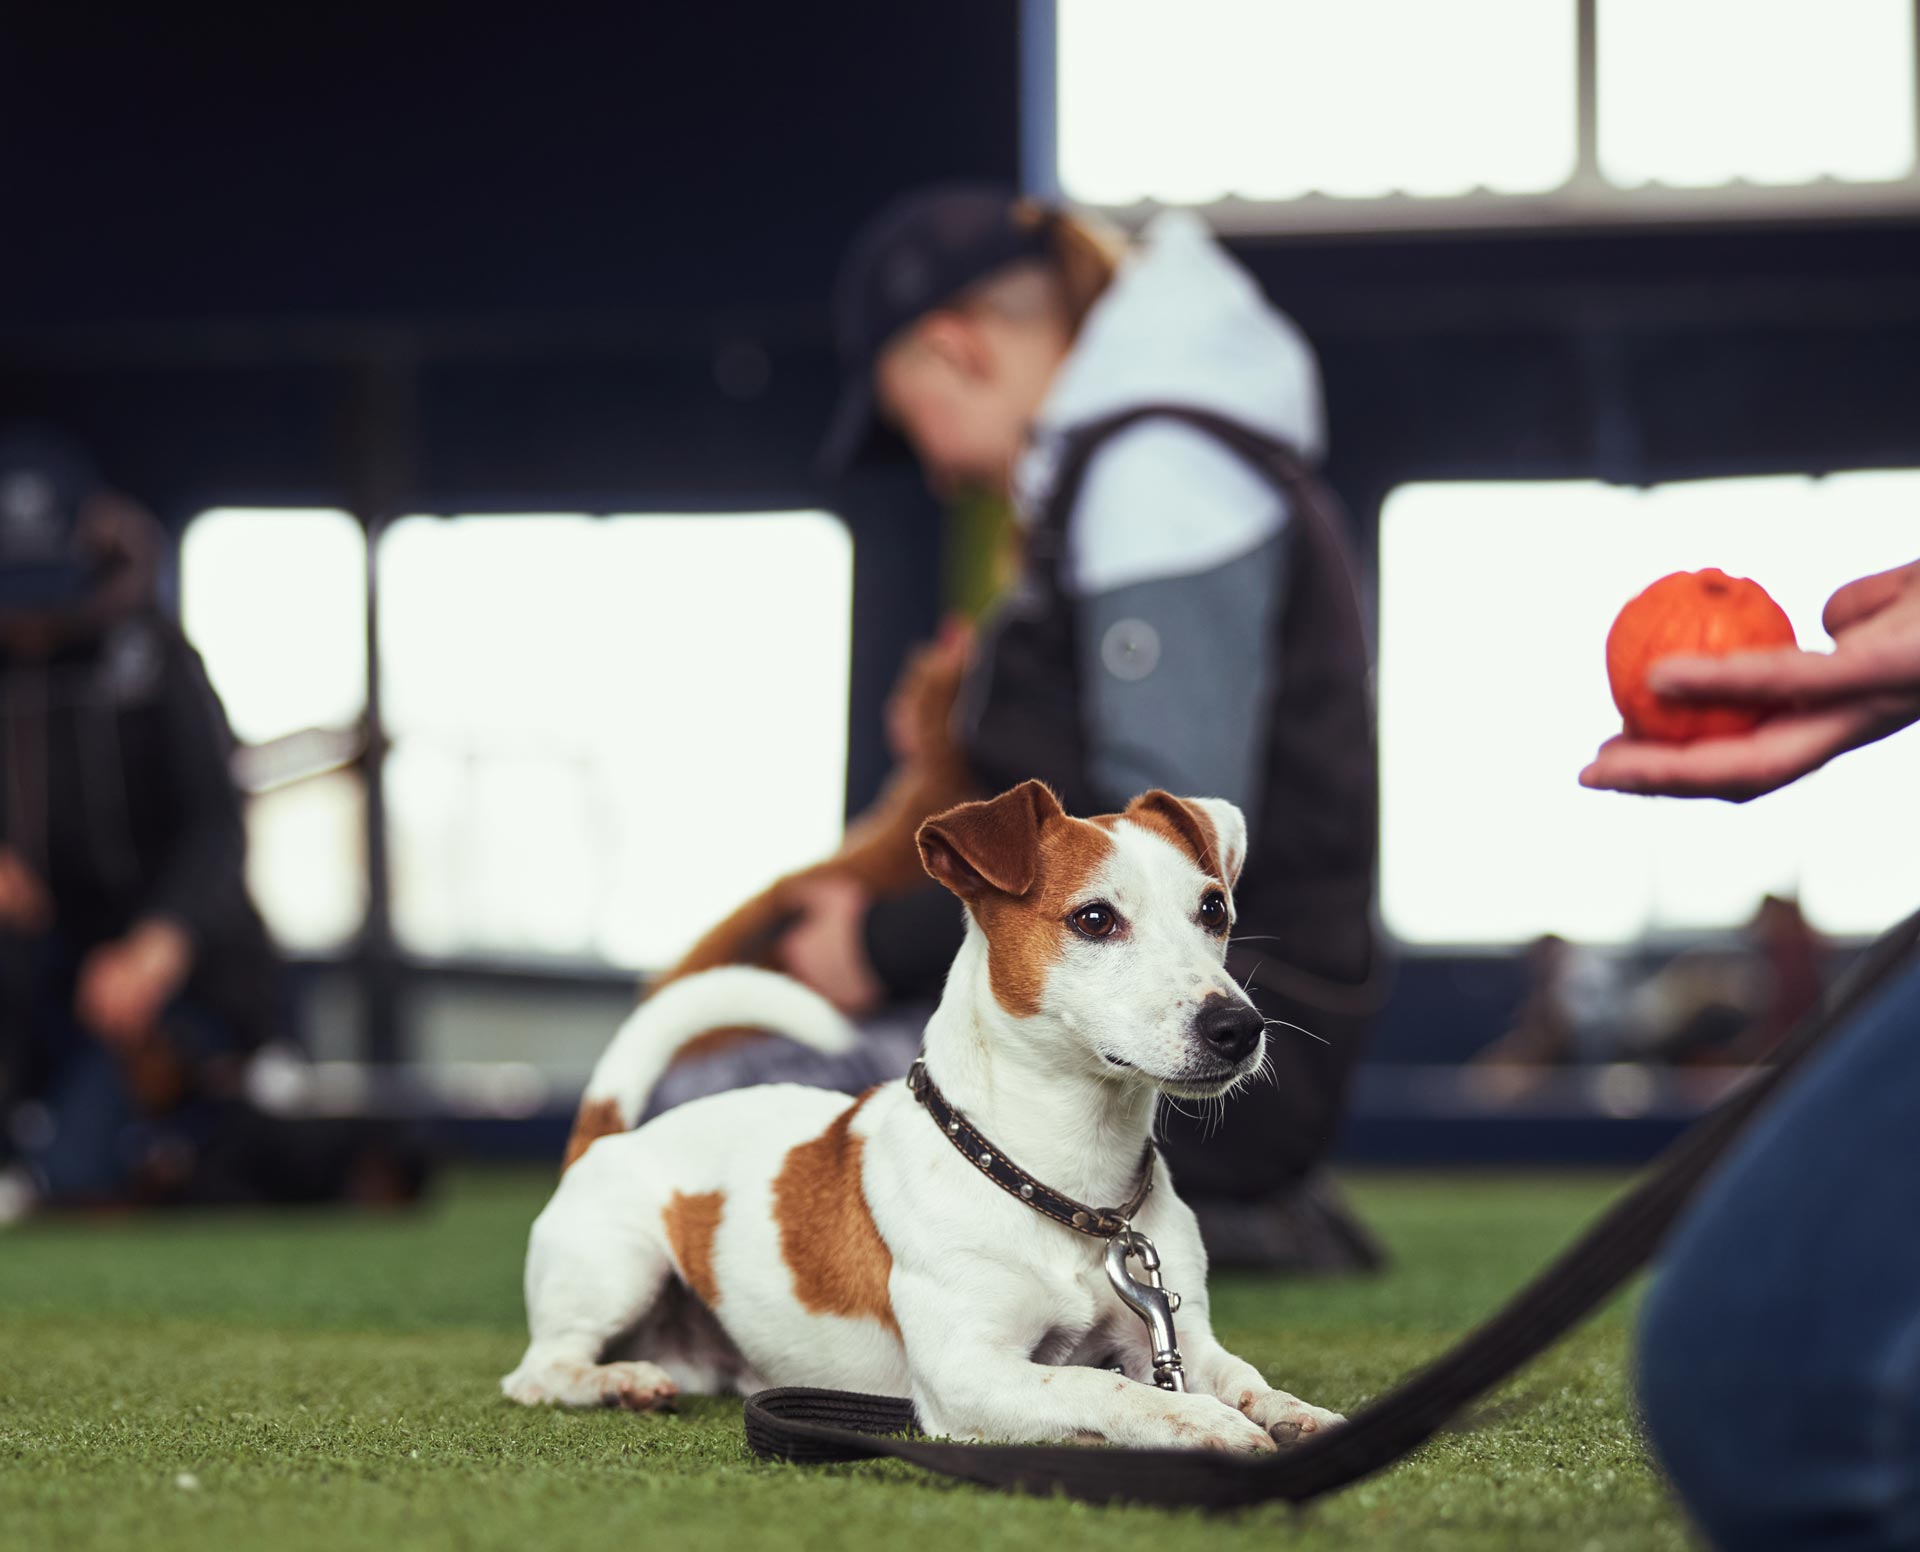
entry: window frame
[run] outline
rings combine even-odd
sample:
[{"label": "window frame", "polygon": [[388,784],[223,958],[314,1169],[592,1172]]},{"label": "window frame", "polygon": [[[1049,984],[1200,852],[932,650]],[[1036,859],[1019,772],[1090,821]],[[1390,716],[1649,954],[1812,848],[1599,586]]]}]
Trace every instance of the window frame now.
[{"label": "window frame", "polygon": [[[1566,183],[1550,191],[1508,195],[1484,190],[1450,196],[1395,194],[1378,197],[1350,197],[1311,192],[1281,201],[1229,197],[1188,207],[1148,198],[1126,205],[1090,205],[1123,226],[1136,229],[1167,208],[1191,208],[1203,213],[1212,228],[1226,236],[1392,236],[1418,233],[1577,230],[1648,230],[1700,224],[1862,221],[1920,214],[1920,87],[1915,91],[1915,157],[1904,178],[1880,182],[1847,182],[1830,178],[1797,185],[1761,185],[1737,181],[1713,187],[1621,186],[1604,177],[1599,161],[1597,16],[1600,0],[1576,0],[1575,165]],[[1020,165],[1024,192],[1048,200],[1067,199],[1059,177],[1058,0],[1020,0]],[[1912,67],[1920,73],[1920,14],[1915,14]]]}]

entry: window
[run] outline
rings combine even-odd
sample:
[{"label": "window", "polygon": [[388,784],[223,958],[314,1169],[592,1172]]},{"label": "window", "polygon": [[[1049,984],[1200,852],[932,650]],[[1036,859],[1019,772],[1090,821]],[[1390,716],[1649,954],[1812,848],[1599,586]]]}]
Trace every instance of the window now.
[{"label": "window", "polygon": [[1029,179],[1038,190],[1117,210],[1168,204],[1208,206],[1218,225],[1248,229],[1350,229],[1904,209],[1920,207],[1915,151],[1915,32],[1912,0],[1340,0],[1193,0],[1178,9],[1146,0],[1028,0],[1029,142]]},{"label": "window", "polygon": [[1827,646],[1820,610],[1834,587],[1863,574],[1912,561],[1920,550],[1920,471],[1702,481],[1637,490],[1590,483],[1415,484],[1394,491],[1382,510],[1379,692],[1382,757],[1382,901],[1389,928],[1409,943],[1506,943],[1551,931],[1594,942],[1627,942],[1652,932],[1724,928],[1747,918],[1765,891],[1796,893],[1813,922],[1830,933],[1871,933],[1912,908],[1920,864],[1920,830],[1907,821],[1920,780],[1920,735],[1902,736],[1852,754],[1794,786],[1752,805],[1629,798],[1579,789],[1575,774],[1619,722],[1605,681],[1604,637],[1620,605],[1660,574],[1712,566],[1760,580],[1792,616],[1803,647]]},{"label": "window", "polygon": [[365,911],[363,790],[359,772],[345,763],[357,748],[366,687],[365,538],[360,524],[338,510],[222,508],[203,513],[187,526],[180,550],[182,626],[200,652],[243,751],[241,778],[248,788],[249,886],[278,942],[298,952],[338,951],[357,933]]},{"label": "window", "polygon": [[1653,183],[1704,189],[1743,181],[1760,185],[1805,185],[1826,178],[1857,183],[1899,179],[1914,170],[1914,73],[1913,0],[1603,0],[1598,31],[1599,168],[1610,182],[1629,189]]},{"label": "window", "polygon": [[1228,197],[1278,202],[1314,193],[1373,199],[1400,192],[1447,197],[1483,186],[1505,192],[1547,191],[1567,181],[1575,162],[1573,5],[1546,0],[1341,0],[1193,0],[1177,8],[1153,0],[1059,0],[1057,25],[1059,179],[1070,197],[1120,207],[1143,200],[1196,205]]},{"label": "window", "polygon": [[403,948],[430,955],[506,953],[649,968],[668,964],[709,924],[774,877],[831,851],[843,827],[851,598],[851,542],[842,524],[822,511],[725,515],[411,517],[384,533],[379,553],[384,712],[393,743],[387,766],[396,934]]},{"label": "window", "polygon": [[188,526],[181,545],[181,606],[184,629],[201,653],[238,739],[254,746],[309,729],[341,727],[360,718],[365,704],[365,541],[362,527],[345,512],[329,510],[220,508],[203,513]]}]

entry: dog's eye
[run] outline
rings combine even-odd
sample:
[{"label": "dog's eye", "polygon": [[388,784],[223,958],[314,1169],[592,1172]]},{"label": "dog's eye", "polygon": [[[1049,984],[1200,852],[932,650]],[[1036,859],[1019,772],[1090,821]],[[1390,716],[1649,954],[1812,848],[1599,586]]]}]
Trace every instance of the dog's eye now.
[{"label": "dog's eye", "polygon": [[1224,932],[1229,924],[1229,914],[1226,899],[1220,891],[1213,890],[1204,895],[1200,903],[1198,917],[1200,924],[1212,933]]},{"label": "dog's eye", "polygon": [[1084,937],[1097,940],[1111,937],[1119,927],[1120,920],[1116,911],[1104,902],[1093,902],[1073,912],[1069,919],[1074,930]]}]

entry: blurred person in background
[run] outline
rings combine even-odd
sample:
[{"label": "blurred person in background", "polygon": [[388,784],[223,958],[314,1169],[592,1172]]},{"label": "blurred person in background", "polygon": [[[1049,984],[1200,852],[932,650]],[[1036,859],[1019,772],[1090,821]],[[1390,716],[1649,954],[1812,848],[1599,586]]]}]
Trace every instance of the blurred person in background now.
[{"label": "blurred person in background", "polygon": [[[1679,1494],[1714,1545],[1744,1552],[1888,1552],[1920,1546],[1920,1235],[1914,1228],[1920,1194],[1920,967],[1909,966],[1754,1121],[1673,1232],[1643,1313],[1638,1387],[1650,1437]],[[1676,747],[1612,739],[1580,778],[1590,788],[1743,801],[1777,790],[1839,755],[1920,722],[1920,561],[1840,588],[1824,613],[1833,652],[1779,651],[1657,664],[1651,682],[1663,695],[1784,707],[1751,732]],[[1915,822],[1906,811],[1885,816],[1891,826]]]},{"label": "blurred person in background", "polygon": [[1767,894],[1745,926],[1741,946],[1698,948],[1676,956],[1634,994],[1635,1030],[1628,1048],[1634,1058],[1684,1065],[1746,1065],[1766,1060],[1780,1040],[1821,1001],[1825,990],[1824,943],[1793,899]]},{"label": "blurred person in background", "polygon": [[[1148,788],[1231,799],[1248,816],[1251,850],[1236,892],[1239,936],[1228,961],[1271,1019],[1271,1079],[1234,1098],[1221,1117],[1163,1116],[1165,1152],[1218,1264],[1324,1269],[1372,1264],[1377,1253],[1319,1169],[1336,1135],[1378,973],[1372,917],[1376,798],[1369,655],[1346,537],[1311,477],[1326,439],[1318,367],[1307,341],[1192,215],[1161,216],[1134,246],[1076,216],[990,189],[959,186],[909,195],[878,215],[853,242],[835,289],[836,328],[849,378],[825,457],[838,470],[904,439],[937,495],[1011,501],[1023,550],[1018,579],[990,612],[978,642],[951,630],[930,651],[966,666],[951,731],[980,794],[1041,777],[1080,816],[1117,811]],[[845,878],[814,882],[774,959],[851,1014],[934,999],[961,939],[961,916],[938,887],[881,900]],[[757,1078],[752,1057],[669,1075],[680,1096]],[[896,754],[911,759],[914,713],[897,705],[889,718]]]},{"label": "blurred person in background", "polygon": [[233,738],[198,656],[157,602],[156,581],[163,536],[154,518],[104,485],[81,448],[47,427],[0,427],[0,1221],[39,1204],[326,1198],[352,1189],[356,1171],[374,1195],[401,1178],[361,1139],[294,1134],[245,1101],[245,1060],[281,1030],[280,966],[245,886],[243,807],[228,768]]},{"label": "blurred person in background", "polygon": [[1475,1063],[1559,1066],[1613,1060],[1620,1039],[1624,1015],[1624,998],[1617,964],[1599,951],[1550,933],[1537,938],[1526,950],[1527,991],[1508,1031],[1475,1055]]}]

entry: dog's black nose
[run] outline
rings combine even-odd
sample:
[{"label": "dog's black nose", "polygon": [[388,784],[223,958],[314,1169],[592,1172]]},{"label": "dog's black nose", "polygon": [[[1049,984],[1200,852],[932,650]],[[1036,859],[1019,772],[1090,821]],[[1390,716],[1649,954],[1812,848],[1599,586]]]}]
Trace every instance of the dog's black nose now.
[{"label": "dog's black nose", "polygon": [[1230,1062],[1238,1062],[1254,1049],[1264,1029],[1264,1019],[1255,1008],[1244,1002],[1217,996],[1204,999],[1194,1021],[1194,1033],[1215,1052]]}]

